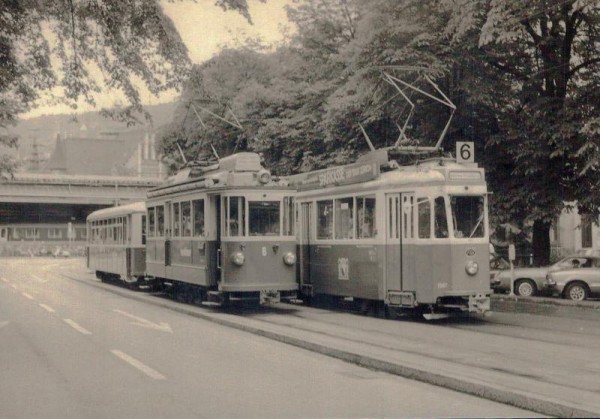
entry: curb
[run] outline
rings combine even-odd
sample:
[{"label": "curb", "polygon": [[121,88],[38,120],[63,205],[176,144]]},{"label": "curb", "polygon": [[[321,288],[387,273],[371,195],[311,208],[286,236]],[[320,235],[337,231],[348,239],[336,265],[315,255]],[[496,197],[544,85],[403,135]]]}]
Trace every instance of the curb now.
[{"label": "curb", "polygon": [[425,370],[394,363],[347,351],[341,350],[252,326],[246,325],[227,319],[218,318],[208,313],[200,312],[201,308],[190,306],[170,300],[159,300],[147,294],[139,294],[126,290],[120,289],[115,286],[89,282],[60,273],[61,276],[123,296],[137,301],[149,303],[167,309],[214,323],[260,336],[367,368],[442,387],[474,396],[555,417],[598,417],[600,412],[592,412],[552,401],[539,396],[528,395],[489,385],[449,376],[434,373]]},{"label": "curb", "polygon": [[589,301],[579,302],[554,298],[510,296],[506,294],[493,294],[491,297],[491,310],[499,312],[525,313],[546,316],[559,317],[588,320],[600,320],[600,302],[596,301]]}]

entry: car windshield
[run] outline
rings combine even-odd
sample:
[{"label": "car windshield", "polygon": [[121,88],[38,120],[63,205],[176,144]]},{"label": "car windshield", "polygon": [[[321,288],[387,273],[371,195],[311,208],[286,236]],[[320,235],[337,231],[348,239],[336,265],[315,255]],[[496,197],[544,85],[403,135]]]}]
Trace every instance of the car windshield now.
[{"label": "car windshield", "polygon": [[583,257],[569,257],[561,260],[555,263],[553,267],[564,269],[574,268],[581,267],[590,266],[590,259]]}]

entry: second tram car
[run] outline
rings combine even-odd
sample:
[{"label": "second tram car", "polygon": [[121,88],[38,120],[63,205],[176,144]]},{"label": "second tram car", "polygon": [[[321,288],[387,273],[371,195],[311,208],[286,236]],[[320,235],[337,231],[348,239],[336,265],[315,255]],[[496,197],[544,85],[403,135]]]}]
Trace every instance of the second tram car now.
[{"label": "second tram car", "polygon": [[148,236],[147,241],[147,274],[156,278],[164,285],[195,300],[200,299],[206,304],[219,305],[234,301],[249,300],[264,302],[276,302],[283,299],[296,297],[298,285],[296,279],[296,246],[294,210],[294,191],[281,182],[272,178],[269,172],[262,167],[259,154],[244,152],[221,159],[215,164],[202,167],[187,167],[160,186],[149,191],[147,205]]},{"label": "second tram car", "polygon": [[95,272],[97,277],[104,281],[113,279],[140,286],[150,285],[146,276],[145,224],[146,208],[144,201],[130,204],[98,210],[90,214],[87,218],[88,239],[87,248],[87,268]]},{"label": "second tram car", "polygon": [[455,311],[482,313],[490,309],[489,262],[489,235],[487,219],[487,193],[484,171],[475,164],[458,164],[454,159],[436,158],[400,167],[389,155],[394,149],[384,149],[371,152],[351,165],[291,176],[289,182],[297,188],[300,288],[304,299],[320,294],[341,297],[350,297],[364,309],[376,307],[394,315],[405,310],[421,312],[426,318],[442,318]]}]

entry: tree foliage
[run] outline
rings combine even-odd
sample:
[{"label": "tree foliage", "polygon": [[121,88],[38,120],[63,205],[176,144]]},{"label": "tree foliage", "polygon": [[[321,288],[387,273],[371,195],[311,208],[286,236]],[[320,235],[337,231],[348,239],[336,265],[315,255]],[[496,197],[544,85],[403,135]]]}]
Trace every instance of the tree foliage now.
[{"label": "tree foliage", "polygon": [[[365,3],[357,0],[305,0],[292,3],[287,10],[296,30],[285,45],[272,52],[228,49],[194,72],[200,92],[186,89],[186,102],[200,101],[223,115],[230,106],[245,127],[240,130],[225,128],[221,121],[213,120],[219,127],[190,126],[189,132],[228,151],[240,147],[263,152],[269,165],[281,173],[319,168],[350,161],[367,148],[359,123],[378,147],[394,144],[409,110],[399,92],[382,78],[382,73],[391,73],[425,88],[424,75],[432,78],[458,107],[443,146],[452,151],[455,140],[474,140],[479,158],[486,169],[493,194],[492,211],[497,222],[513,221],[522,226],[533,222],[535,260],[543,264],[549,259],[549,225],[570,202],[576,202],[580,212],[597,218],[600,213],[599,173],[600,141],[600,37],[600,5],[594,0],[375,0]],[[435,143],[449,116],[449,111],[430,99],[410,95],[417,112],[406,132],[409,141],[429,145]],[[172,126],[171,137],[178,131]]]},{"label": "tree foliage", "polygon": [[[106,115],[133,123],[141,116],[148,117],[142,107],[139,89],[142,83],[155,96],[168,89],[178,89],[187,77],[190,66],[187,50],[171,20],[164,13],[159,0],[100,0],[96,1],[78,0],[2,0],[0,4],[0,127],[4,131],[7,126],[15,123],[18,115],[32,109],[43,94],[52,94],[56,101],[76,108],[80,100],[95,106],[95,94],[105,90],[120,91],[130,104],[115,111],[105,110]],[[219,0],[215,3],[225,9],[236,10],[249,18],[246,0]],[[0,137],[1,144],[16,146],[16,140],[4,134]],[[2,165],[1,169],[8,170],[10,166]]]}]

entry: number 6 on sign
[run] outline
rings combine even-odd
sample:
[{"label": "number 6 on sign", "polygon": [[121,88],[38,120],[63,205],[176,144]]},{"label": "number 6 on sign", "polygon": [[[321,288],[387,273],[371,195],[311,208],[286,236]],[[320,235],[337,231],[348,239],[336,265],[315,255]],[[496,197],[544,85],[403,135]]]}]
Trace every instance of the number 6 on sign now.
[{"label": "number 6 on sign", "polygon": [[474,142],[456,142],[456,159],[458,163],[474,163]]}]

